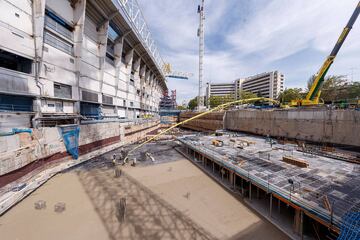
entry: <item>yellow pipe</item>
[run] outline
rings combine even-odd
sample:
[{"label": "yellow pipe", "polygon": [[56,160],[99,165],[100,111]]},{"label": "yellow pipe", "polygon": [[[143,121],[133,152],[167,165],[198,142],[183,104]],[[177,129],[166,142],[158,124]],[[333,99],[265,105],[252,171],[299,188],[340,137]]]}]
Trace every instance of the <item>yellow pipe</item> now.
[{"label": "yellow pipe", "polygon": [[199,118],[212,112],[225,108],[234,104],[241,103],[243,104],[244,103],[256,101],[261,100],[275,103],[277,104],[278,102],[272,99],[268,98],[249,98],[251,99],[246,99],[238,100],[220,105],[214,108],[207,111],[201,113],[195,116],[178,123],[162,131],[153,137],[144,142],[128,152],[128,154],[129,154],[139,148],[150,142],[158,137],[163,134],[170,131],[172,129],[176,127],[191,121],[195,119]]}]

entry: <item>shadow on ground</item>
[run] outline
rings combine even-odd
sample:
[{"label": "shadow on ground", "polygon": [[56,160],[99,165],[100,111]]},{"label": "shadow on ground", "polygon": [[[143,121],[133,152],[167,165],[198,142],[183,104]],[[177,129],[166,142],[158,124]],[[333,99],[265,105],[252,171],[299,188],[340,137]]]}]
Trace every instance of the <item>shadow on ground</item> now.
[{"label": "shadow on ground", "polygon": [[[138,239],[215,239],[215,237],[182,213],[166,202],[135,179],[124,173],[119,177],[115,177],[115,170],[111,163],[103,157],[84,165],[76,171],[80,180],[93,204],[95,209],[102,220],[107,231],[111,239],[129,239],[133,240]],[[118,205],[121,198],[126,198],[125,220],[123,222],[119,221],[117,215],[119,210]]]}]

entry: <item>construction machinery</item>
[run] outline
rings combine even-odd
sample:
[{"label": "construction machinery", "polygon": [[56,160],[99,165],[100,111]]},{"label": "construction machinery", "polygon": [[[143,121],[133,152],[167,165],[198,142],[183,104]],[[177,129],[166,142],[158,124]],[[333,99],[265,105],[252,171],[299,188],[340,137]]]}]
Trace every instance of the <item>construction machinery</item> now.
[{"label": "construction machinery", "polygon": [[187,80],[194,75],[191,73],[177,71],[173,71],[170,63],[166,63],[163,65],[163,69],[166,78],[171,78],[178,79]]},{"label": "construction machinery", "polygon": [[291,101],[290,106],[312,106],[320,104],[321,89],[324,82],[324,78],[327,73],[345,40],[357,18],[360,12],[360,1],[359,1],[350,19],[341,34],[332,51],[323,64],[318,72],[314,81],[305,99],[296,99]]},{"label": "construction machinery", "polygon": [[218,147],[222,147],[224,144],[224,142],[222,140],[214,139],[213,138],[212,143],[213,145]]}]

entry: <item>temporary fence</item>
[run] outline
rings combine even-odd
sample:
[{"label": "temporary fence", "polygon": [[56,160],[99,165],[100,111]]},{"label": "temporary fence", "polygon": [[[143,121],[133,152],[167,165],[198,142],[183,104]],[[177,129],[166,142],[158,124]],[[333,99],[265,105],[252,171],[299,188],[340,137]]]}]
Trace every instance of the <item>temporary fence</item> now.
[{"label": "temporary fence", "polygon": [[79,139],[80,127],[77,125],[73,125],[69,126],[64,126],[60,127],[62,136],[64,141],[65,146],[67,151],[73,158],[74,159],[78,159],[79,155]]},{"label": "temporary fence", "polygon": [[338,240],[355,240],[360,239],[360,212],[349,212],[344,216],[342,220],[343,224],[342,224],[340,232],[340,237],[339,235]]}]

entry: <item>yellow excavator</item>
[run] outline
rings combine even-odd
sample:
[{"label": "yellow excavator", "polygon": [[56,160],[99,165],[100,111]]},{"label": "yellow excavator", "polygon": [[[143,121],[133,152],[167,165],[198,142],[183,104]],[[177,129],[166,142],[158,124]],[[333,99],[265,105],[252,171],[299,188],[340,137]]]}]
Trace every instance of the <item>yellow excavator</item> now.
[{"label": "yellow excavator", "polygon": [[317,74],[315,79],[305,99],[296,99],[291,101],[290,106],[294,107],[299,106],[312,106],[317,105],[322,103],[320,101],[321,89],[324,82],[324,78],[328,71],[345,40],[357,18],[360,12],[360,0],[352,15],[346,26],[342,32],[338,40],[329,56],[328,56]]}]

